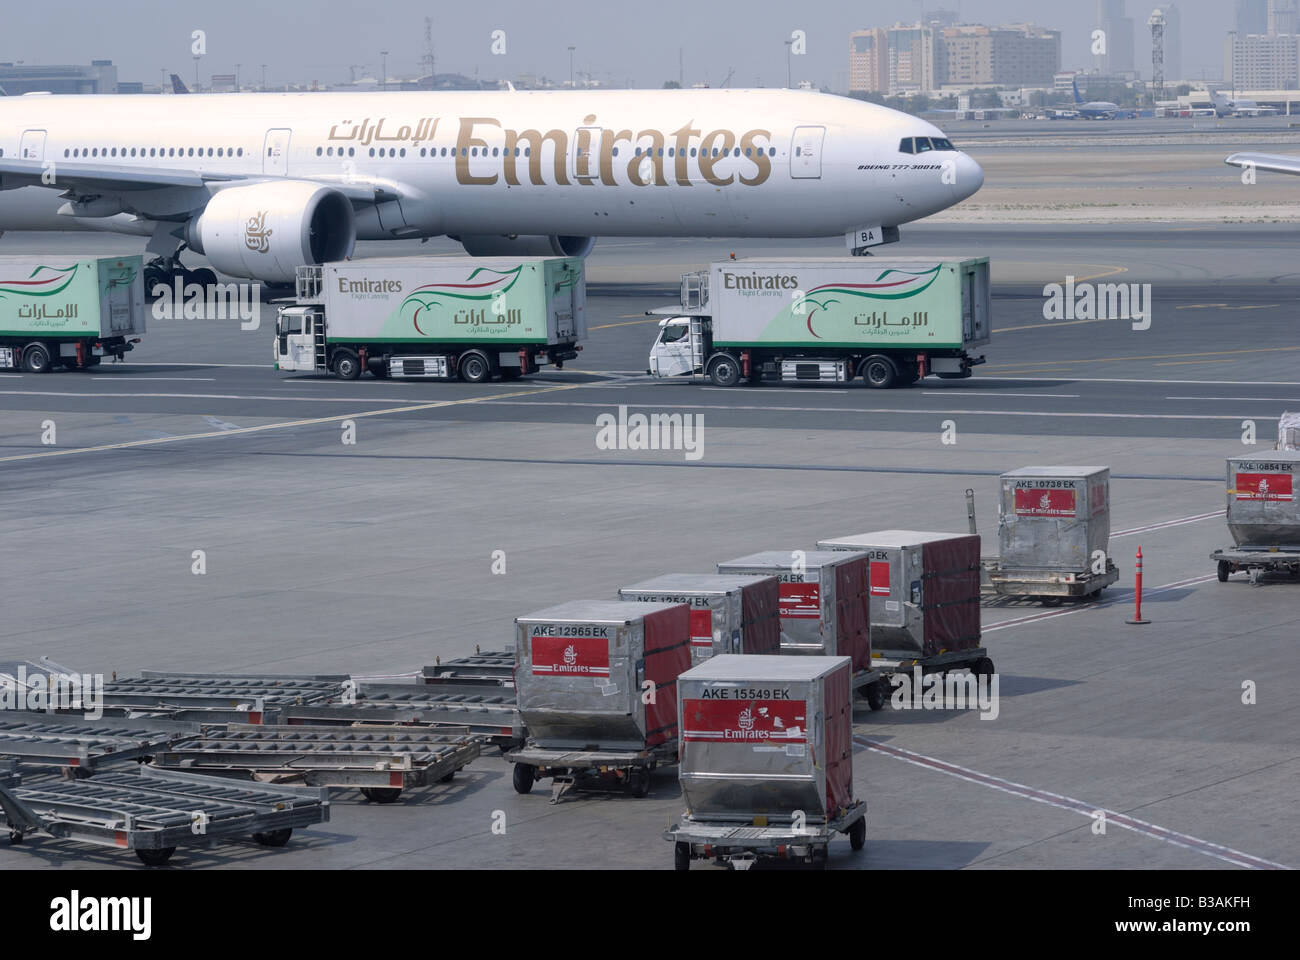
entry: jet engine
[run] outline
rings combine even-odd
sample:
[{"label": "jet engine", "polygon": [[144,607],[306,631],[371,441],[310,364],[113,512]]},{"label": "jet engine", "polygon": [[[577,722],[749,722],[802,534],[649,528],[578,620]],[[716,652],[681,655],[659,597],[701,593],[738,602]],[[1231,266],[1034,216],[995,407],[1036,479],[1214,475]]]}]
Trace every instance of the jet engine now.
[{"label": "jet engine", "polygon": [[199,217],[189,223],[185,236],[190,247],[207,257],[215,269],[227,275],[277,283],[293,283],[298,266],[346,259],[352,254],[357,236],[352,203],[339,190],[306,181],[273,181],[226,188],[214,194]]},{"label": "jet engine", "polygon": [[551,256],[586,257],[594,247],[595,237],[570,236],[463,235],[452,239],[459,241],[470,256]]}]

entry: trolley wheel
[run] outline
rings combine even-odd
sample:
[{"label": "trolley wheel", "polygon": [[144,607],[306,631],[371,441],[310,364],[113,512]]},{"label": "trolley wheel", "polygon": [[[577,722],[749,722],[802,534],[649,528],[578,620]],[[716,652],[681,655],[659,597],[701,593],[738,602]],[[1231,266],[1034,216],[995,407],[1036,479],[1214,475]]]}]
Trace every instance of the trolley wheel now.
[{"label": "trolley wheel", "polygon": [[270,847],[284,847],[288,842],[293,832],[293,828],[282,828],[276,830],[254,833],[252,838],[260,845]]},{"label": "trolley wheel", "polygon": [[453,781],[456,774],[456,770],[452,770],[445,775],[439,778],[438,783],[449,783]]},{"label": "trolley wheel", "polygon": [[492,371],[490,362],[485,354],[472,349],[459,357],[459,375],[461,380],[468,383],[481,383],[490,379]]},{"label": "trolley wheel", "polygon": [[1219,582],[1227,582],[1231,571],[1231,566],[1228,561],[1220,560],[1217,564],[1217,577]]},{"label": "trolley wheel", "polygon": [[337,378],[345,380],[354,380],[360,377],[362,368],[358,355],[350,350],[344,349],[338,351],[334,358],[334,372]]},{"label": "trolley wheel", "polygon": [[649,769],[645,767],[635,767],[629,772],[627,787],[632,796],[639,798],[645,797],[649,792],[651,781],[651,775]]},{"label": "trolley wheel", "polygon": [[53,362],[50,350],[43,344],[38,342],[27,345],[23,350],[23,368],[29,373],[47,373],[51,370]]},{"label": "trolley wheel", "polygon": [[518,794],[529,794],[536,779],[535,767],[521,763],[515,763],[512,777],[514,788]]},{"label": "trolley wheel", "polygon": [[714,385],[720,387],[732,387],[738,384],[741,378],[741,366],[734,356],[724,353],[713,359],[708,368],[709,377]]},{"label": "trolley wheel", "polygon": [[674,863],[676,871],[685,871],[689,870],[691,861],[691,849],[689,844],[685,842],[676,842],[674,849]]},{"label": "trolley wheel", "polygon": [[823,870],[827,868],[829,854],[827,846],[823,844],[813,848],[810,854],[810,863],[813,869],[819,870]]},{"label": "trolley wheel", "polygon": [[141,862],[148,866],[161,866],[167,863],[175,852],[176,846],[153,849],[138,849],[135,851],[137,856]]},{"label": "trolley wheel", "polygon": [[22,843],[24,838],[24,835],[22,831],[11,827],[8,832],[8,841],[10,845],[18,845]]},{"label": "trolley wheel", "polygon": [[79,766],[71,766],[63,768],[63,779],[72,780],[86,779],[92,776],[92,771],[87,768]]},{"label": "trolley wheel", "polygon": [[400,796],[402,789],[397,788],[365,787],[360,789],[365,798],[372,802],[380,804],[390,804],[396,802]]},{"label": "trolley wheel", "polygon": [[991,659],[987,657],[982,657],[973,664],[970,669],[973,674],[977,677],[984,676],[991,676],[995,672],[994,665]]},{"label": "trolley wheel", "polygon": [[1047,607],[1054,607],[1061,606],[1064,602],[1065,597],[1055,596],[1042,596],[1040,600],[1041,605]]},{"label": "trolley wheel", "polygon": [[860,851],[865,847],[866,841],[866,821],[865,816],[852,823],[848,831],[848,837],[852,851]]},{"label": "trolley wheel", "polygon": [[863,692],[869,708],[873,711],[878,711],[882,709],[888,698],[889,690],[887,681],[882,678],[871,683],[865,687]]}]

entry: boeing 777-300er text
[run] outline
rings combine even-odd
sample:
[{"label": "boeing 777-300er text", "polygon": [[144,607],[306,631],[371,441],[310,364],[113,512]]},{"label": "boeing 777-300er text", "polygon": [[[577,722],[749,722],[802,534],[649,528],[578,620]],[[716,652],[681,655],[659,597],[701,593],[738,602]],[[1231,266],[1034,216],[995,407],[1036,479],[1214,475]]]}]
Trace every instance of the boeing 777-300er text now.
[{"label": "boeing 777-300er text", "polygon": [[451,236],[473,255],[585,255],[601,236],[710,237],[845,237],[851,253],[897,239],[899,225],[936,213],[973,195],[983,183],[982,169],[929,122],[878,105],[804,90],[526,91],[244,94],[191,96],[62,96],[35,94],[0,99],[0,231],[92,229],[148,236],[150,285],[187,272],[177,254],[188,246],[228,276],[291,283],[299,265],[348,258],[356,241]]}]

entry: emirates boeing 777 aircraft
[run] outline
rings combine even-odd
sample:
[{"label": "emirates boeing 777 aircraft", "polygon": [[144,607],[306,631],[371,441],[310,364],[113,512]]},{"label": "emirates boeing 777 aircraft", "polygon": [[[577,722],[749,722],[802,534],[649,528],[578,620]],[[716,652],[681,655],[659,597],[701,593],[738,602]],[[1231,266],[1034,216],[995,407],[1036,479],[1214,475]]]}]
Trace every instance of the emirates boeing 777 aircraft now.
[{"label": "emirates boeing 777 aircraft", "polygon": [[852,253],[898,238],[897,226],[948,208],[976,192],[984,180],[979,166],[926,121],[876,105],[821,93],[778,90],[716,90],[509,92],[240,94],[178,97],[29,95],[0,99],[0,231],[94,229],[149,237],[150,283],[186,272],[177,254],[188,246],[229,276],[290,283],[298,265],[348,258],[356,241],[451,236],[473,255],[585,254],[600,236],[715,237],[844,237]]}]

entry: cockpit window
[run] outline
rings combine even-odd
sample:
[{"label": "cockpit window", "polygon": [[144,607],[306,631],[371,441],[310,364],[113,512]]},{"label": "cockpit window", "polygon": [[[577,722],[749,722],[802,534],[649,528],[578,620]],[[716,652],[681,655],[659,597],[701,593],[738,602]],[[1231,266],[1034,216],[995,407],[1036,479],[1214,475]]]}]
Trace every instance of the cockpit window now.
[{"label": "cockpit window", "polygon": [[918,154],[930,151],[932,147],[930,138],[926,137],[918,137],[914,139],[916,144],[915,151]]},{"label": "cockpit window", "polygon": [[931,142],[935,150],[942,151],[954,151],[955,149],[951,141],[945,138],[931,138]]},{"label": "cockpit window", "polygon": [[910,154],[914,153],[913,138],[903,138],[900,143],[898,152]]}]

